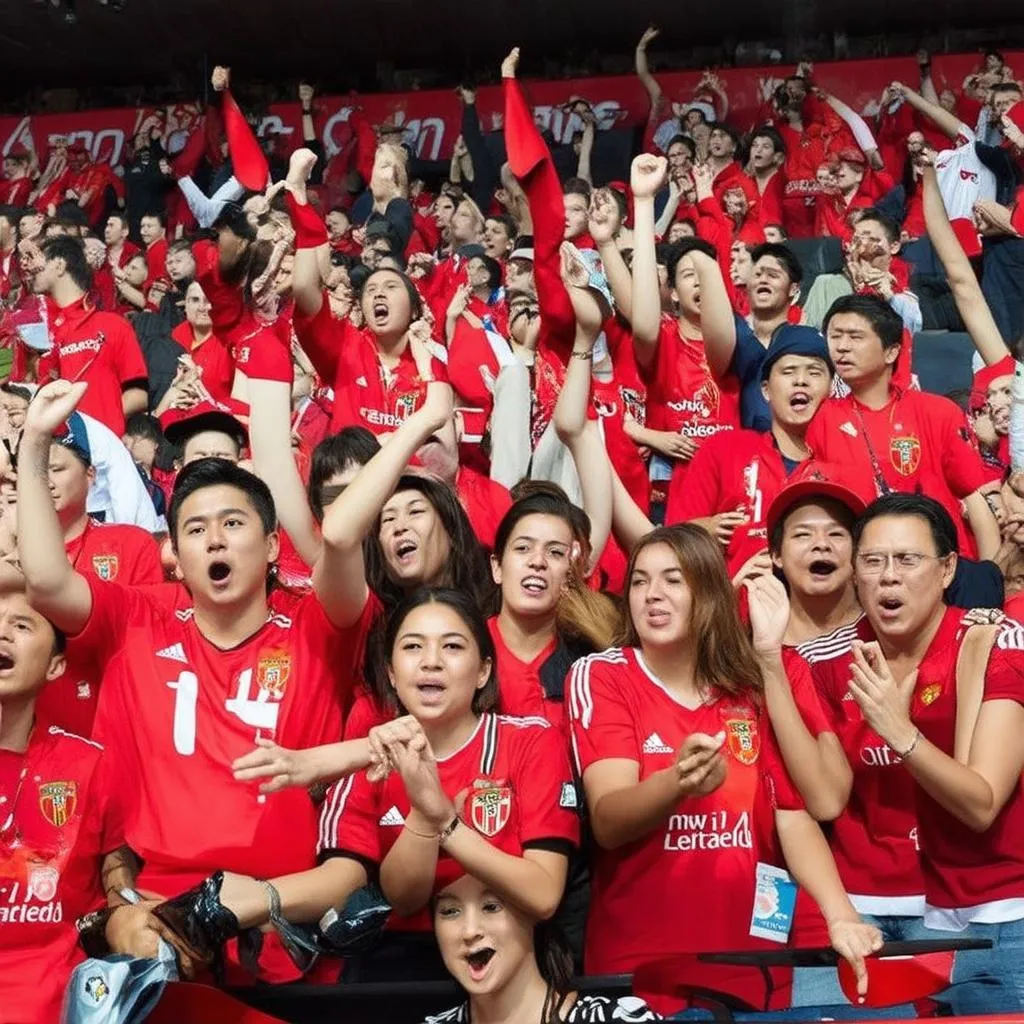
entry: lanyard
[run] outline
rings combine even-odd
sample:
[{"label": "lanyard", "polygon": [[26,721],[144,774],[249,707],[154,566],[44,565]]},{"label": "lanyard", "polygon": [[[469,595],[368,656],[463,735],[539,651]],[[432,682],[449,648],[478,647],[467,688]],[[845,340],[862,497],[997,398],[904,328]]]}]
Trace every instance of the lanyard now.
[{"label": "lanyard", "polygon": [[885,479],[873,445],[870,439],[862,413],[854,399],[853,409],[857,417],[871,463],[878,495],[883,496],[893,492]]}]

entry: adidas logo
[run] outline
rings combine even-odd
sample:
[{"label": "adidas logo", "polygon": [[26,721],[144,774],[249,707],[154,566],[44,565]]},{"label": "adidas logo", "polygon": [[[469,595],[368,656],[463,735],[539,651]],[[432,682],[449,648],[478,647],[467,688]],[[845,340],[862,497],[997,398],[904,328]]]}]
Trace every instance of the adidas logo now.
[{"label": "adidas logo", "polygon": [[355,384],[360,387],[368,387],[366,376],[360,375],[355,380]]},{"label": "adidas logo", "polygon": [[663,741],[659,735],[655,732],[650,735],[645,741],[642,748],[643,753],[648,754],[671,754],[675,751]]},{"label": "adidas logo", "polygon": [[155,656],[187,664],[187,660],[182,643],[176,643],[166,648],[156,652]]},{"label": "adidas logo", "polygon": [[394,804],[379,820],[379,825],[384,826],[404,826],[404,817]]}]

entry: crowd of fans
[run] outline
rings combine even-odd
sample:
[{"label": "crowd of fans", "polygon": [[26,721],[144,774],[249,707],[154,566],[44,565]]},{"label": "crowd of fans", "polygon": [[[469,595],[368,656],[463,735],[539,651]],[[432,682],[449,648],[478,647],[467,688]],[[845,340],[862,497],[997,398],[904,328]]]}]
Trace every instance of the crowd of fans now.
[{"label": "crowd of fans", "polygon": [[[925,53],[919,83],[891,85],[872,125],[798,67],[749,126],[730,124],[726,91],[710,73],[691,105],[669,104],[646,65],[652,28],[636,48],[652,116],[627,181],[594,181],[595,116],[582,98],[568,177],[532,118],[513,50],[503,63],[504,161],[487,142],[466,88],[462,134],[444,181],[425,180],[393,127],[354,122],[353,146],[328,160],[317,148],[313,90],[302,88],[304,146],[287,155],[258,142],[217,67],[214,105],[179,148],[140,136],[123,176],[58,143],[42,168],[19,147],[6,154],[0,196],[0,328],[12,362],[0,399],[0,1013],[5,1024],[57,1021],[74,965],[85,956],[154,958],[166,943],[182,976],[225,984],[456,979],[466,1000],[433,1022],[702,1019],[709,995],[797,1018],[865,1014],[883,941],[982,938],[992,947],[956,953],[932,1002],[900,1013],[1024,1011],[1024,625],[1024,424],[1015,420],[1013,349],[1024,331],[1024,101],[1011,69],[992,52],[960,91],[936,93]],[[978,353],[967,408],[918,387],[914,356],[939,322],[966,330]],[[696,953],[778,948],[832,946],[843,968],[695,967]],[[572,975],[634,975],[633,997],[576,993]],[[109,990],[79,970],[68,997],[99,1006]]]}]

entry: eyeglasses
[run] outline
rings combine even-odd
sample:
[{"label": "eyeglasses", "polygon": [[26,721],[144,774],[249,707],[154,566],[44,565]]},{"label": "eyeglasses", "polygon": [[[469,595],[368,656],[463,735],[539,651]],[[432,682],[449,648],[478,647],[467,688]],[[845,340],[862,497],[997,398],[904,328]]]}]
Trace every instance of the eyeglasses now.
[{"label": "eyeglasses", "polygon": [[891,562],[895,570],[901,572],[911,572],[920,567],[925,560],[943,561],[945,556],[933,556],[917,552],[894,552],[890,553],[876,552],[866,552],[857,554],[857,562],[862,572],[866,575],[880,575]]}]

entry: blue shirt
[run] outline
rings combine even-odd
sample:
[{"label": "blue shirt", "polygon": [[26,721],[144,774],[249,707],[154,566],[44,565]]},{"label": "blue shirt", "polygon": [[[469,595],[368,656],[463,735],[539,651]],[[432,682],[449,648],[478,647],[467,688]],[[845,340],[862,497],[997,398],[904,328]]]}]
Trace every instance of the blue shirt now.
[{"label": "blue shirt", "polygon": [[768,351],[757,337],[745,319],[735,315],[736,344],[728,372],[738,379],[740,387],[740,415],[742,428],[765,432],[771,429],[771,416],[768,404],[761,390],[761,370]]}]

